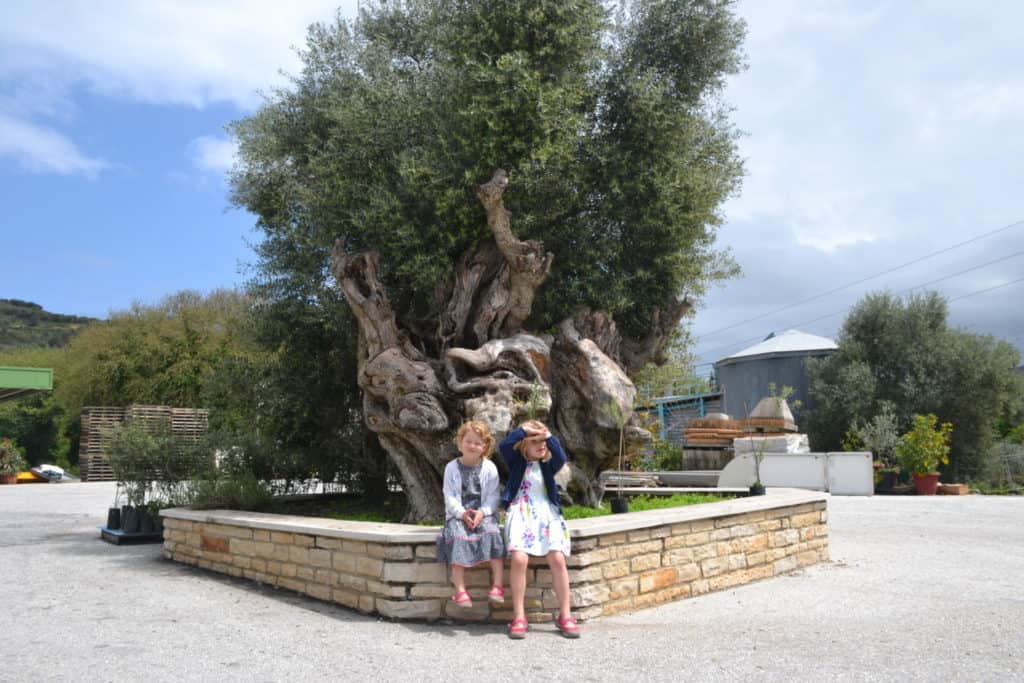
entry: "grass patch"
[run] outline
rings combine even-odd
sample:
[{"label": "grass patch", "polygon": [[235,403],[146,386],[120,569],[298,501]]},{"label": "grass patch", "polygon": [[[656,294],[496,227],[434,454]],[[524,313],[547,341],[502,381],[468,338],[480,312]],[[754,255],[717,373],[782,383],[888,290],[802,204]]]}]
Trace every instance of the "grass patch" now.
[{"label": "grass patch", "polygon": [[[407,504],[403,494],[392,494],[379,501],[368,501],[356,495],[342,494],[311,500],[280,502],[274,511],[284,514],[335,519],[340,520],[385,523],[400,523],[406,512]],[[629,499],[630,512],[684,506],[726,500],[736,496],[691,493],[666,496],[636,496]],[[592,508],[584,506],[566,506],[563,511],[565,519],[580,519],[611,514],[610,501],[606,499],[600,508]],[[439,526],[443,524],[443,520],[419,522],[420,526]]]},{"label": "grass patch", "polygon": [[[676,494],[669,496],[634,496],[629,499],[629,512],[635,512],[676,507],[727,500],[736,497],[723,495],[690,493],[691,494]],[[607,498],[602,503],[600,508],[594,508],[583,506],[568,506],[564,508],[563,512],[566,519],[579,519],[611,515],[610,502]]]}]

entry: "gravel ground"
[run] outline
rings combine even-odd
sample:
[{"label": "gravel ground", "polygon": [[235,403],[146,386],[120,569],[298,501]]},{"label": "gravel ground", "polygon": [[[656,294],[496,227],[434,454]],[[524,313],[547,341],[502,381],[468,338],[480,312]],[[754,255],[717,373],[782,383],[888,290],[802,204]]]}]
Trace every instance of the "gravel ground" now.
[{"label": "gravel ground", "polygon": [[834,497],[829,500],[832,561],[782,577],[631,614],[585,623],[580,641],[565,641],[550,624],[534,626],[525,642],[509,641],[499,626],[386,622],[325,603],[165,561],[158,545],[114,546],[99,540],[97,529],[113,496],[112,483],[0,486],[0,573],[5,587],[0,619],[1,681],[205,681],[364,680],[473,681],[507,678],[588,681],[626,680],[917,681],[999,681],[1024,679],[1024,603],[1019,586],[1024,575],[1024,497]]}]

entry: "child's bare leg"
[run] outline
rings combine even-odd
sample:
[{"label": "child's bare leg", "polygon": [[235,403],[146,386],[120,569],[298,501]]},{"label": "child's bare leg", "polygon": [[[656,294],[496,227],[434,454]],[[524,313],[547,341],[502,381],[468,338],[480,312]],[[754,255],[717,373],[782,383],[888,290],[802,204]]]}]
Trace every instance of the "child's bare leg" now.
[{"label": "child's bare leg", "polygon": [[452,581],[454,585],[456,593],[457,594],[466,590],[465,579],[465,568],[461,566],[452,564],[451,567]]},{"label": "child's bare leg", "polygon": [[564,619],[571,616],[569,581],[566,562],[564,554],[560,551],[550,551],[547,555],[548,564],[552,575],[552,582],[555,593],[559,603],[559,617]]},{"label": "child's bare leg", "polygon": [[492,577],[492,584],[498,586],[503,586],[503,571],[504,559],[491,559],[490,562]]},{"label": "child's bare leg", "polygon": [[513,610],[513,619],[525,618],[525,602],[526,572],[529,559],[526,553],[521,551],[513,551],[511,554],[510,567],[510,586],[512,594]]}]

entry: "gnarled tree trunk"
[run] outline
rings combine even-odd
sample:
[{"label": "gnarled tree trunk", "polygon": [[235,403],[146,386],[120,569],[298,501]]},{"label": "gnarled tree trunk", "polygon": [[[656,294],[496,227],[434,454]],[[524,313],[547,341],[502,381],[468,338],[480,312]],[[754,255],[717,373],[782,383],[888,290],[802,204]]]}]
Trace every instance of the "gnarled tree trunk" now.
[{"label": "gnarled tree trunk", "polygon": [[[560,475],[575,501],[595,505],[601,496],[598,473],[615,464],[619,454],[620,428],[630,449],[650,438],[648,432],[631,424],[635,389],[623,368],[632,371],[662,354],[669,334],[689,306],[688,301],[671,302],[658,317],[647,340],[624,340],[607,314],[589,311],[563,321],[555,338],[533,335],[521,329],[531,310],[534,297],[550,270],[553,256],[537,241],[519,241],[511,231],[510,215],[501,201],[508,184],[507,174],[499,169],[488,183],[476,188],[493,238],[466,253],[456,266],[451,282],[440,292],[448,297],[431,340],[410,339],[412,326],[401,327],[377,274],[376,253],[346,254],[344,242],[336,242],[332,255],[332,271],[360,326],[359,384],[364,393],[364,417],[401,474],[409,505],[408,522],[443,517],[441,477],[446,462],[457,453],[452,440],[459,423],[470,418],[486,422],[498,438],[529,416],[545,420],[562,441],[572,461]],[[426,358],[420,348],[439,348],[439,358]]]}]

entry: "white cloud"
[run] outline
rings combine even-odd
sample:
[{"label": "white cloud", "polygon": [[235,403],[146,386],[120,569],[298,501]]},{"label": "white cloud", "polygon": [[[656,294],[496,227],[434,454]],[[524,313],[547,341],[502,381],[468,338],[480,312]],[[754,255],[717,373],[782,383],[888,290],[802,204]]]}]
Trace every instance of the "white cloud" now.
[{"label": "white cloud", "polygon": [[354,15],[355,0],[312,0],[284,3],[273,0],[223,0],[217,3],[198,0],[153,0],[130,4],[117,0],[72,0],[62,3],[15,3],[4,8],[4,20],[0,27],[0,80],[30,78],[41,81],[53,75],[71,75],[99,94],[159,104],[182,104],[201,108],[213,102],[231,102],[244,109],[254,108],[261,102],[258,92],[285,83],[279,71],[296,72],[300,65],[292,47],[304,45],[307,26],[318,21],[332,21],[337,7],[348,16]]},{"label": "white cloud", "polygon": [[101,159],[91,158],[81,152],[71,140],[56,131],[8,116],[0,111],[0,157],[11,157],[29,171],[39,173],[55,173],[63,175],[81,174],[93,179],[102,170],[107,167],[107,163]]},{"label": "white cloud", "polygon": [[202,136],[191,141],[188,146],[188,154],[196,166],[201,170],[219,173],[225,173],[233,167],[236,161],[238,148],[236,141],[229,139],[217,138],[209,136]]}]

